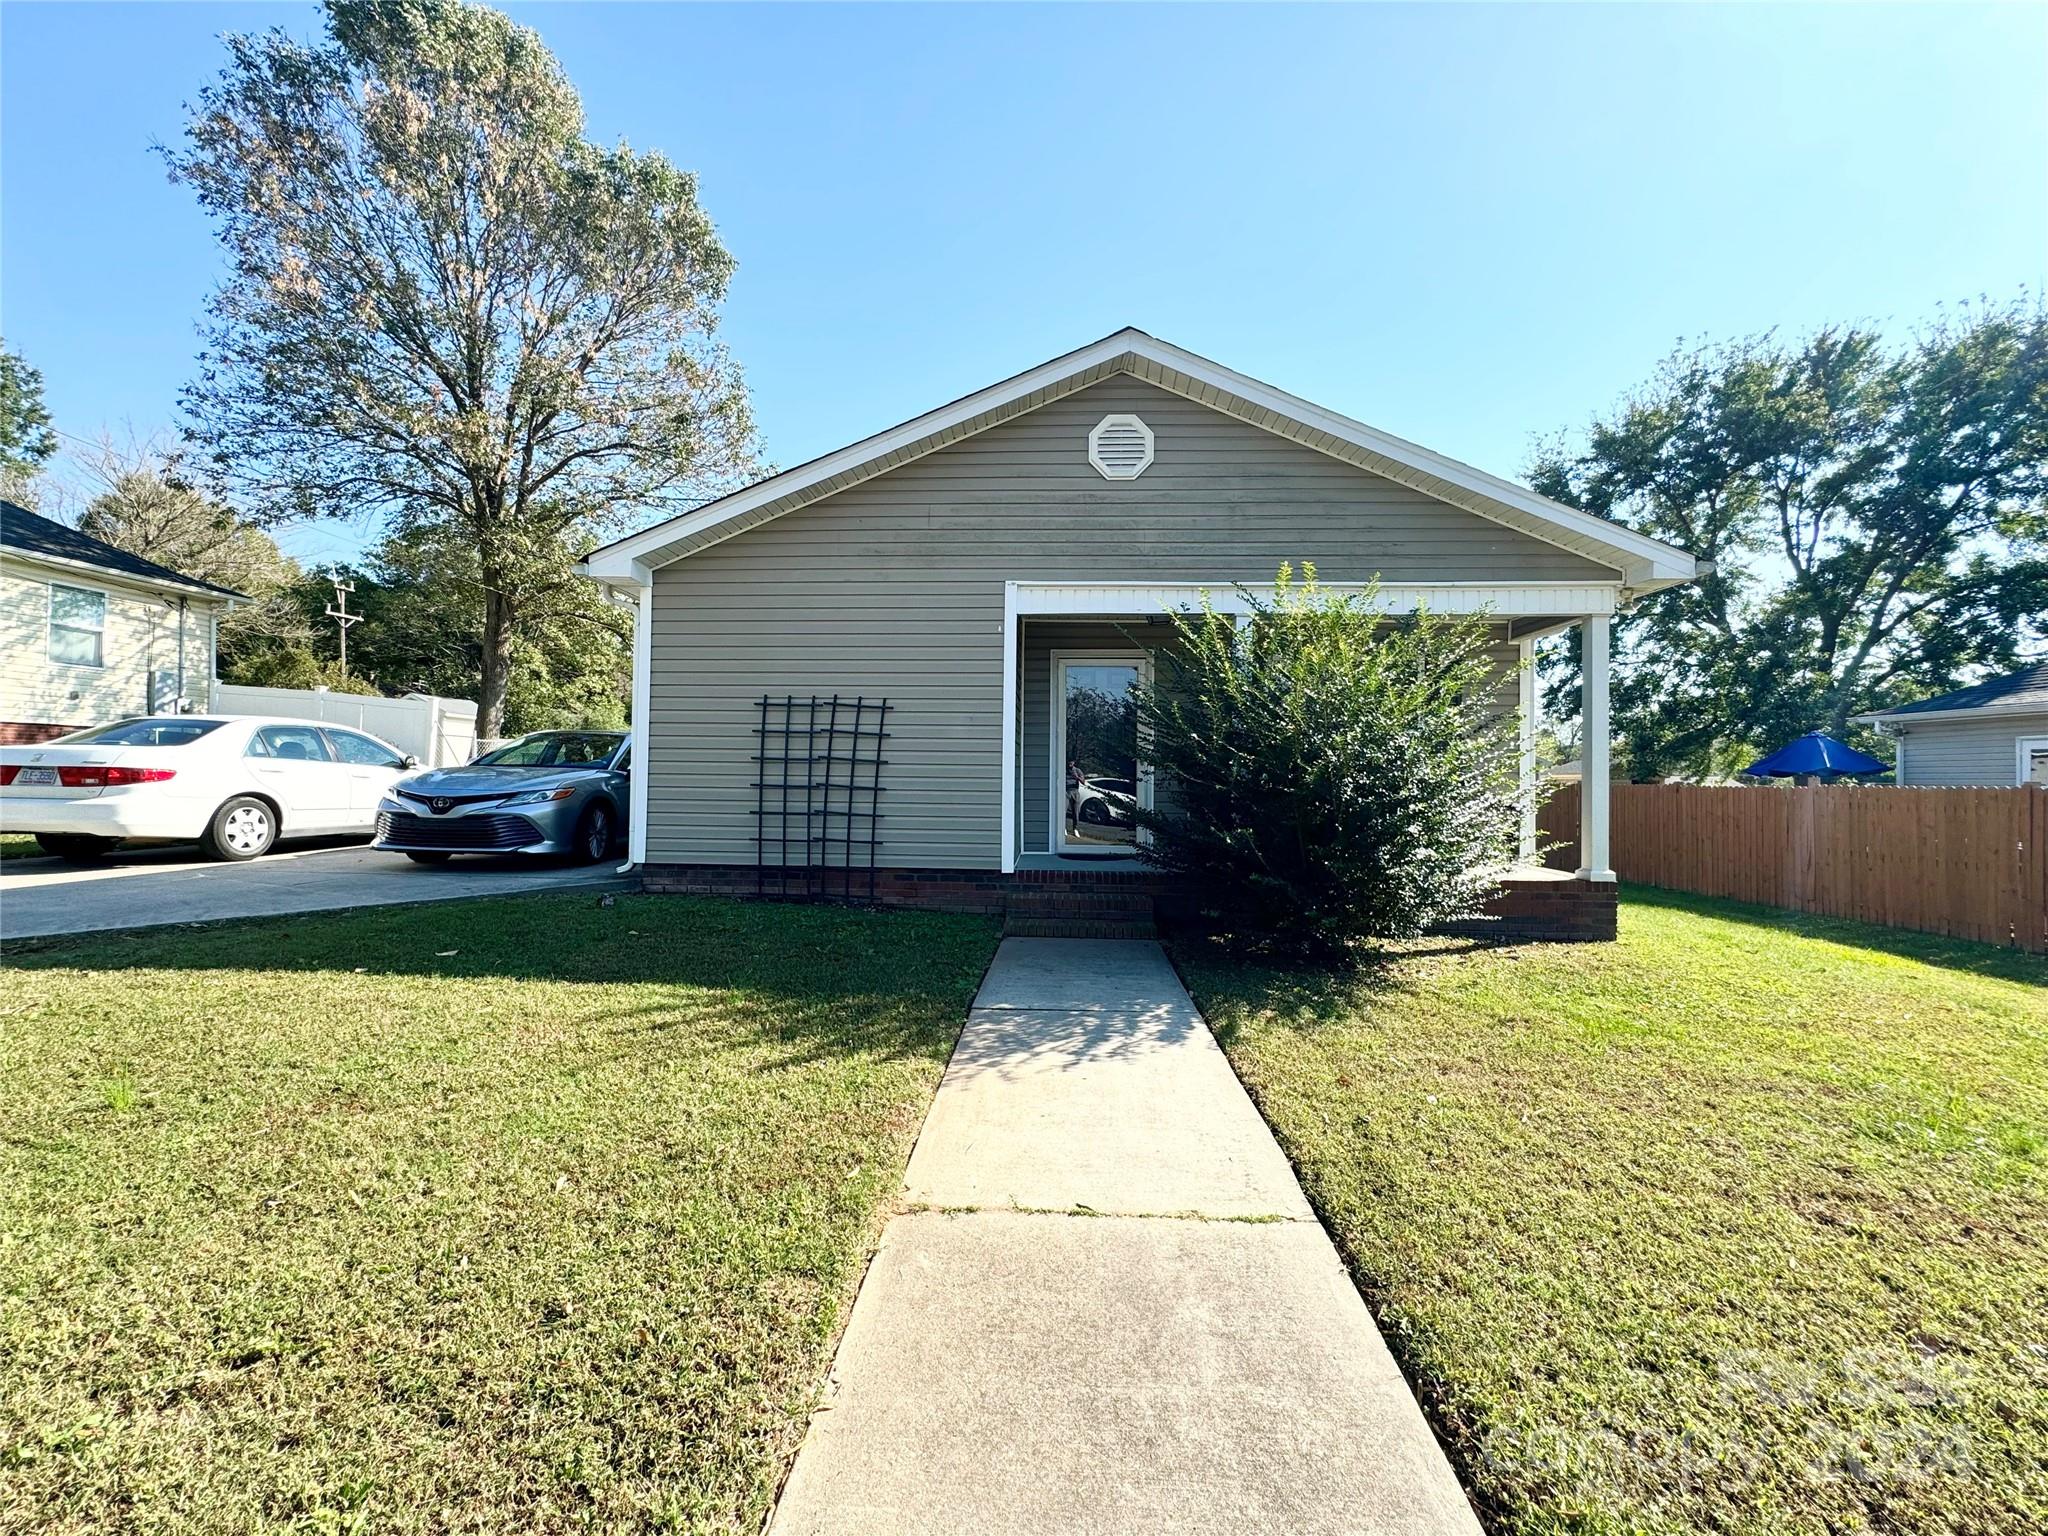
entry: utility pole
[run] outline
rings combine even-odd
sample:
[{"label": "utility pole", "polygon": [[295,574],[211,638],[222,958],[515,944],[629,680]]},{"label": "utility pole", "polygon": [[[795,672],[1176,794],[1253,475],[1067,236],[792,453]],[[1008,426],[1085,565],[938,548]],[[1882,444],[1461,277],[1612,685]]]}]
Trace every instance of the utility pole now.
[{"label": "utility pole", "polygon": [[341,677],[346,679],[348,675],[347,652],[347,634],[350,627],[360,620],[362,615],[348,613],[346,606],[348,594],[355,590],[354,582],[343,582],[337,568],[330,576],[337,600],[325,609],[326,615],[337,622],[339,634],[339,662]]}]

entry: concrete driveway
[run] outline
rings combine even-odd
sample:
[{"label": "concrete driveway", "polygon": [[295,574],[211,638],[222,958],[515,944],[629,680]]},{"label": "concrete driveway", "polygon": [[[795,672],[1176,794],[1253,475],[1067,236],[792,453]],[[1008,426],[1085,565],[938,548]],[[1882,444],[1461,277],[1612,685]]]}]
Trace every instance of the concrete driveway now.
[{"label": "concrete driveway", "polygon": [[46,858],[0,861],[0,939],[9,940],[73,933],[490,895],[544,889],[622,886],[632,883],[616,874],[617,859],[575,868],[517,858],[460,857],[440,866],[419,866],[395,853],[375,852],[357,842],[339,846],[331,842],[291,844],[249,864],[229,864],[201,859],[189,845],[119,853],[93,866],[81,867]]}]

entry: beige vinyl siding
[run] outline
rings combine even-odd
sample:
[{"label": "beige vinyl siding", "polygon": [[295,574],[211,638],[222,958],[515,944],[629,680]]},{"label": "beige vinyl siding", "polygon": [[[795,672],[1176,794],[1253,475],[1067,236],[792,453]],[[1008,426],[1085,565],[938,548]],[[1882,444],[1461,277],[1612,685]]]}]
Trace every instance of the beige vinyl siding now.
[{"label": "beige vinyl siding", "polygon": [[1903,739],[1905,769],[1899,781],[1911,787],[1966,787],[2009,786],[2017,783],[2017,743],[2024,738],[2048,736],[2048,712],[2033,714],[2007,714],[1975,720],[1932,721],[1910,725]]},{"label": "beige vinyl siding", "polygon": [[[1003,585],[1006,580],[1269,581],[1282,560],[1314,561],[1327,581],[1615,581],[1614,571],[1131,378],[1116,377],[657,570],[652,631],[648,859],[657,862],[751,863],[754,858],[754,734],[761,694],[886,694],[892,701],[879,860],[885,866],[991,868],[1000,864]],[[1107,482],[1087,464],[1086,434],[1104,414],[1139,413],[1156,434],[1156,461],[1137,481]],[[1040,825],[1024,822],[1023,849],[1041,841]]]},{"label": "beige vinyl siding", "polygon": [[[63,571],[11,555],[0,563],[0,722],[87,726],[148,711],[153,673],[174,674],[180,661],[178,600],[93,573]],[[107,593],[101,666],[70,665],[51,660],[48,628],[51,584]],[[185,615],[183,658],[186,694],[201,710],[211,705],[213,619],[219,605],[189,600]]]}]

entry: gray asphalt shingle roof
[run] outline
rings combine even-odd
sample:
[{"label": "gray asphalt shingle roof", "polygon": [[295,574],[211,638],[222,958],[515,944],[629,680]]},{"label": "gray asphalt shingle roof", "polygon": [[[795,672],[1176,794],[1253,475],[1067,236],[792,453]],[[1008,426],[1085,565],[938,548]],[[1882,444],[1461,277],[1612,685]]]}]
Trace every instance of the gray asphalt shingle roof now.
[{"label": "gray asphalt shingle roof", "polygon": [[245,594],[194,578],[116,547],[7,501],[0,500],[0,548],[36,556],[87,564],[115,574],[163,582],[231,598],[244,598]]},{"label": "gray asphalt shingle roof", "polygon": [[2023,709],[2034,705],[2048,712],[2048,660],[2007,675],[1878,713],[1883,718],[1939,712],[1947,712],[1996,706],[2001,709]]}]

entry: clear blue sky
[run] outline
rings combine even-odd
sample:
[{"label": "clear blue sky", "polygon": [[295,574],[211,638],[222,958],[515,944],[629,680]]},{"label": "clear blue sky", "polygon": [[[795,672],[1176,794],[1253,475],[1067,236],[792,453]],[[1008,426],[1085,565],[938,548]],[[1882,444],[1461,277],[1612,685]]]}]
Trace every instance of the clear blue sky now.
[{"label": "clear blue sky", "polygon": [[[509,7],[555,49],[584,97],[592,136],[659,148],[700,174],[702,197],[739,261],[724,337],[747,371],[767,453],[787,466],[1129,324],[1497,473],[1520,474],[1534,439],[1607,408],[1678,340],[1864,319],[1903,334],[1947,302],[2041,289],[2048,266],[2048,7],[853,7],[532,4]],[[276,25],[310,36],[317,14],[307,6],[8,4],[0,12],[0,331],[42,371],[59,428],[74,435],[169,426],[216,261],[208,226],[148,151],[181,131],[182,105],[221,64],[217,33]],[[309,558],[346,550],[363,535],[329,530],[287,541]]]}]

